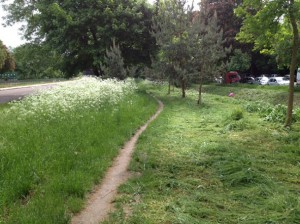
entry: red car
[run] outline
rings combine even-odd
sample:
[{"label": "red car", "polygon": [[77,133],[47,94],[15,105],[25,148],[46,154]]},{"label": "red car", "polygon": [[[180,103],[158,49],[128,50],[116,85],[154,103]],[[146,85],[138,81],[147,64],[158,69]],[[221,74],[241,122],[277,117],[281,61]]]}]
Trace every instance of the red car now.
[{"label": "red car", "polygon": [[240,82],[241,78],[238,73],[239,72],[233,71],[229,71],[231,72],[227,72],[225,78],[225,83],[228,84],[232,83],[236,83]]}]

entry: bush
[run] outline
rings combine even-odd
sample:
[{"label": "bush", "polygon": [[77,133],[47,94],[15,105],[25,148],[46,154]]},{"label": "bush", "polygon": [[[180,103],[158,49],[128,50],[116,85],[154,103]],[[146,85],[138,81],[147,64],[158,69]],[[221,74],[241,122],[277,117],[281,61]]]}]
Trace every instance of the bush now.
[{"label": "bush", "polygon": [[265,120],[273,122],[284,122],[286,115],[287,111],[287,107],[284,105],[278,104],[273,107],[271,111],[268,115],[264,117]]},{"label": "bush", "polygon": [[[275,106],[261,102],[251,102],[253,103],[248,103],[245,107],[247,112],[252,113],[258,113],[264,120],[272,122],[284,122],[284,121],[286,117],[287,110],[287,106],[280,104],[275,105]],[[300,108],[295,108],[293,111],[293,121],[300,121]]]},{"label": "bush", "polygon": [[240,108],[236,108],[231,114],[231,119],[237,121],[243,118],[244,117],[243,112],[244,111]]}]

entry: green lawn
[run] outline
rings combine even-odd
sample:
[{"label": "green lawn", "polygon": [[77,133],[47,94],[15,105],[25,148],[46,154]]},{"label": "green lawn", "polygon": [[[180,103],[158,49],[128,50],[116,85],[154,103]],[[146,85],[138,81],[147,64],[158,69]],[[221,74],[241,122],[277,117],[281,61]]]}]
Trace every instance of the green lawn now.
[{"label": "green lawn", "polygon": [[[153,122],[139,140],[131,165],[131,170],[140,174],[120,187],[116,203],[117,209],[105,223],[150,223],[190,224],[197,223],[214,224],[218,223],[269,224],[283,224],[300,223],[300,121],[295,122],[291,130],[284,129],[282,123],[265,121],[257,112],[249,113],[246,106],[249,102],[262,101],[273,103],[277,101],[283,103],[281,96],[286,89],[262,88],[243,88],[239,86],[222,87],[213,85],[204,87],[203,105],[196,106],[196,92],[189,91],[186,99],[181,99],[179,91],[166,95],[166,87],[149,87],[148,91],[153,93],[164,102],[165,108],[157,120]],[[226,97],[229,91],[234,91],[237,95],[233,98]]]}]

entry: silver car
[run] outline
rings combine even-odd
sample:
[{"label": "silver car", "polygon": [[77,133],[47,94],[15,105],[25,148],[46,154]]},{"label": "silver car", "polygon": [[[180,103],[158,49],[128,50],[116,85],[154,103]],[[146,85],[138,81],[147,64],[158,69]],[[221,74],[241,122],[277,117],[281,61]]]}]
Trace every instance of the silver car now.
[{"label": "silver car", "polygon": [[269,85],[289,85],[289,80],[287,78],[283,77],[273,77],[269,79],[268,84]]},{"label": "silver car", "polygon": [[267,85],[269,80],[269,78],[265,76],[260,76],[262,77],[256,77],[254,81],[254,84],[265,85]]}]

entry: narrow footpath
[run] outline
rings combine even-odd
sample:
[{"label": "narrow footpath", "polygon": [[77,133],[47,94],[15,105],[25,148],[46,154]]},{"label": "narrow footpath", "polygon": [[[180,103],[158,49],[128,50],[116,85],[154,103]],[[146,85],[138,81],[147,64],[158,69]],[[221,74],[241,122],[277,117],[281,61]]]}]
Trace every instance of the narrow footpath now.
[{"label": "narrow footpath", "polygon": [[159,106],[157,111],[135,134],[124,146],[121,150],[119,154],[115,159],[112,165],[108,170],[105,176],[100,185],[96,187],[93,193],[89,196],[87,201],[86,206],[83,210],[72,218],[71,223],[74,224],[97,224],[104,220],[107,216],[109,212],[113,210],[113,201],[117,194],[117,190],[120,185],[124,183],[129,179],[130,175],[128,168],[131,158],[133,152],[137,141],[139,137],[151,122],[156,119],[163,109],[163,103],[158,100]]}]

